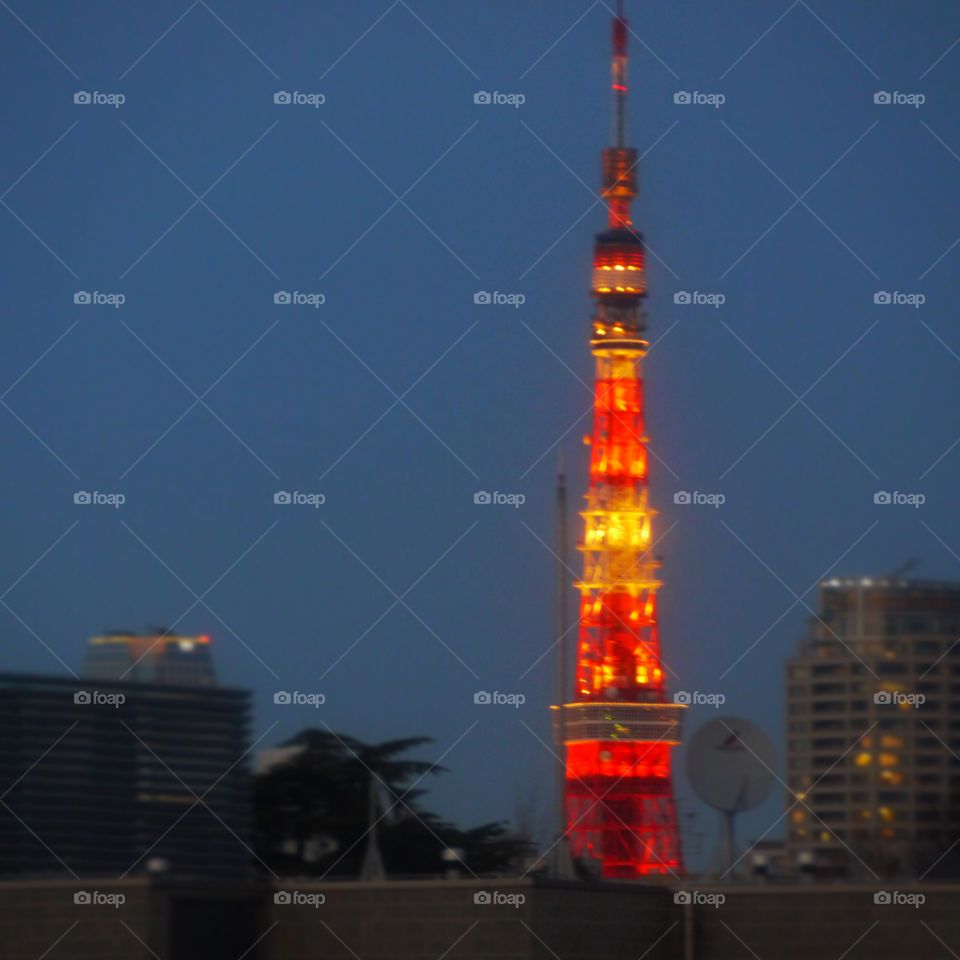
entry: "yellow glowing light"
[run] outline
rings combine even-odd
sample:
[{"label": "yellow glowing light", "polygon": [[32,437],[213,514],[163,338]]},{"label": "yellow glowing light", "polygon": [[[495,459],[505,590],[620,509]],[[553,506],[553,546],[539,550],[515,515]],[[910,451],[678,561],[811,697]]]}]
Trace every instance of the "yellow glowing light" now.
[{"label": "yellow glowing light", "polygon": [[879,756],[879,763],[881,767],[890,767],[898,765],[898,758],[895,754],[887,753],[881,753]]},{"label": "yellow glowing light", "polygon": [[873,759],[871,753],[867,752],[861,752],[855,756],[854,761],[855,765],[859,767],[865,767],[871,765]]},{"label": "yellow glowing light", "polygon": [[878,809],[878,813],[881,819],[886,822],[890,822],[894,820],[894,814],[892,810],[888,807],[881,807]]}]

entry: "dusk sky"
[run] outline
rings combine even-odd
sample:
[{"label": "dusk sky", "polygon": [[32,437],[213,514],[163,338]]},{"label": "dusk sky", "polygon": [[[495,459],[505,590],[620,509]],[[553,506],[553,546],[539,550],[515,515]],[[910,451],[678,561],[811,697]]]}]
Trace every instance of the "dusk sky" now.
[{"label": "dusk sky", "polygon": [[[560,450],[568,468],[571,532],[586,480],[592,364],[588,346],[590,248],[606,217],[596,195],[609,128],[609,6],[601,0],[222,3],[20,2],[1,9],[4,150],[0,153],[3,322],[0,368],[2,670],[79,673],[87,637],[105,629],[162,626],[212,635],[222,682],[253,688],[262,747],[313,724],[369,740],[428,734],[449,773],[428,782],[430,806],[463,824],[515,817],[519,805],[547,809],[552,789],[548,707],[553,697],[555,471]],[[649,244],[647,400],[658,549],[664,558],[660,632],[672,689],[724,694],[724,713],[748,717],[771,734],[782,771],[784,666],[816,605],[816,583],[828,575],[884,575],[917,558],[911,576],[960,580],[960,334],[957,329],[960,242],[960,7],[947,2],[627,2],[632,31],[629,138],[642,155],[636,219]],[[714,815],[691,797],[679,751],[675,781],[684,823],[712,833]],[[743,827],[757,837],[783,812],[780,786]],[[325,694],[322,709],[273,705],[278,689]],[[521,708],[474,705],[476,690],[524,694]],[[721,507],[675,504],[676,491],[723,494]],[[478,490],[524,495],[522,506],[474,504]],[[874,504],[876,491],[923,494],[922,506]],[[323,506],[274,504],[275,491],[324,495]],[[76,491],[124,495],[123,506],[74,504]],[[520,296],[521,306],[473,303],[478,290]],[[324,297],[322,305],[273,303],[278,290]],[[720,295],[721,305],[674,302],[678,292]],[[687,737],[716,711],[697,706],[686,715]],[[510,102],[475,104],[477,91],[497,92]],[[279,104],[279,90],[316,102]],[[74,304],[81,290],[112,302]]]}]

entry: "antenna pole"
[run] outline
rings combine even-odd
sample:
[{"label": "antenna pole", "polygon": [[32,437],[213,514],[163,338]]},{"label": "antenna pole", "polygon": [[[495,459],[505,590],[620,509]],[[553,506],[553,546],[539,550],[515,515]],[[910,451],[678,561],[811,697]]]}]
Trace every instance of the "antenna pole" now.
[{"label": "antenna pole", "polygon": [[555,840],[551,857],[550,874],[557,879],[571,879],[575,877],[567,835],[565,802],[566,786],[566,726],[565,703],[569,694],[567,687],[567,601],[566,596],[567,578],[566,485],[562,449],[558,455],[558,468],[556,494],[556,630],[557,634],[556,669],[556,692],[558,716],[556,727],[556,817]]}]

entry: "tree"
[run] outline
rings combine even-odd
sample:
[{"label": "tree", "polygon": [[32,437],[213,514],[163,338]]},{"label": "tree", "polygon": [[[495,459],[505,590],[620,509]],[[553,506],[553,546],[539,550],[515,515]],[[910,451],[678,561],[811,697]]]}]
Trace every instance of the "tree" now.
[{"label": "tree", "polygon": [[379,819],[374,830],[388,875],[436,875],[451,867],[442,857],[446,849],[458,850],[466,873],[500,873],[514,870],[531,848],[530,842],[511,834],[503,823],[491,822],[464,831],[421,807],[424,791],[416,786],[423,778],[445,772],[443,767],[403,756],[412,750],[432,742],[428,737],[399,738],[373,745],[327,731],[306,729],[282,745],[290,750],[288,757],[255,778],[255,833],[258,858],[278,874],[358,876],[369,839],[371,782],[375,793]]}]

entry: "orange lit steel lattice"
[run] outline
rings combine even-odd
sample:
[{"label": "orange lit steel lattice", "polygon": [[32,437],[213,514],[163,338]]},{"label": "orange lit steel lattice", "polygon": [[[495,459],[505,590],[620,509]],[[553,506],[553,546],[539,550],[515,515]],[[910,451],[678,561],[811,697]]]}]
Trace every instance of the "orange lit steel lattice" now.
[{"label": "orange lit steel lattice", "polygon": [[589,487],[585,496],[582,580],[576,584],[581,594],[573,701],[562,706],[566,769],[565,794],[567,833],[573,857],[598,863],[604,878],[633,878],[682,871],[682,857],[671,779],[671,749],[679,742],[682,707],[667,698],[657,619],[658,563],[652,551],[652,524],[655,514],[648,503],[648,460],[641,366],[647,350],[642,300],[646,292],[643,238],[632,226],[630,205],[636,194],[636,151],[625,146],[625,101],[627,90],[626,22],[619,13],[614,22],[613,52],[614,146],[604,151],[603,196],[608,205],[609,227],[596,238],[592,291],[596,304],[591,343],[596,369]]}]

